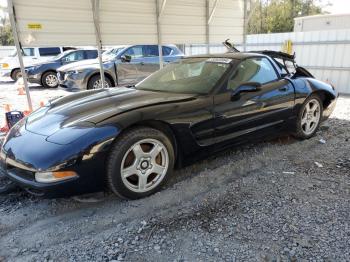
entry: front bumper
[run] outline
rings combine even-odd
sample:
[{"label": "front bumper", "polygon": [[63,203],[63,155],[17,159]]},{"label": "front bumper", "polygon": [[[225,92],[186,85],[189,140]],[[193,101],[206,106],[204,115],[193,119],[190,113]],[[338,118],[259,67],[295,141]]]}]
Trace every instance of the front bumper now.
[{"label": "front bumper", "polygon": [[30,83],[39,84],[41,85],[42,84],[41,79],[41,74],[31,74],[27,72],[28,80]]},{"label": "front bumper", "polygon": [[11,70],[9,69],[1,69],[0,72],[0,77],[11,77]]},{"label": "front bumper", "polygon": [[[93,141],[93,138],[88,135],[82,137],[82,141],[73,142],[66,145],[61,145],[47,141],[45,136],[26,131],[23,120],[12,128],[5,139],[0,151],[0,162],[6,176],[20,186],[30,192],[47,197],[60,197],[100,191],[104,189],[105,178],[105,151],[87,151],[83,149],[79,150],[79,145],[86,141]],[[35,180],[35,172],[45,172],[47,171],[74,171],[78,176],[70,179],[49,183],[42,183]]]},{"label": "front bumper", "polygon": [[12,160],[10,165],[6,160],[0,160],[2,168],[5,172],[5,175],[19,186],[25,190],[32,194],[49,198],[64,197],[100,191],[104,190],[104,174],[97,175],[97,172],[102,173],[104,167],[99,164],[104,162],[102,155],[94,155],[89,161],[85,161],[78,165],[68,169],[74,171],[80,176],[69,179],[51,183],[40,183],[35,180],[35,171],[33,170],[24,169],[23,166],[18,167]]},{"label": "front bumper", "polygon": [[87,84],[85,78],[82,74],[68,74],[65,72],[61,72],[60,70],[57,74],[59,82],[59,86],[67,90],[75,91],[86,90],[87,88]]}]

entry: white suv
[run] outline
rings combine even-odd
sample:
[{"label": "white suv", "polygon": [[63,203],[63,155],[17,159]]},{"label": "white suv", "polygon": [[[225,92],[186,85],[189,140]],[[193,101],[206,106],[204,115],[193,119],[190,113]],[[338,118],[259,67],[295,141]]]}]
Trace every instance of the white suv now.
[{"label": "white suv", "polygon": [[[25,67],[32,65],[34,63],[42,62],[48,60],[57,55],[70,48],[56,47],[27,47],[23,49],[23,59]],[[18,59],[16,50],[15,49],[11,55],[0,60],[0,77],[10,77],[16,81],[21,75],[20,67]]]}]

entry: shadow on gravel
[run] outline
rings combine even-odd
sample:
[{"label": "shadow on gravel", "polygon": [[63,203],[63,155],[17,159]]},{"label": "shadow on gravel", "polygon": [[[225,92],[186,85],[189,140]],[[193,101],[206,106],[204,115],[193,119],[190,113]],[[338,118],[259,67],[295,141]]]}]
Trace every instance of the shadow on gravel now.
[{"label": "shadow on gravel", "polygon": [[15,83],[15,81],[11,80],[0,80],[0,85],[6,85]]},{"label": "shadow on gravel", "polygon": [[[6,86],[5,85],[9,86],[7,85],[14,85],[16,82],[13,80],[9,78],[10,79],[4,79],[0,80],[0,86],[2,85]],[[41,90],[45,89],[44,87],[36,84],[30,84],[29,82],[29,86],[30,90]]]}]

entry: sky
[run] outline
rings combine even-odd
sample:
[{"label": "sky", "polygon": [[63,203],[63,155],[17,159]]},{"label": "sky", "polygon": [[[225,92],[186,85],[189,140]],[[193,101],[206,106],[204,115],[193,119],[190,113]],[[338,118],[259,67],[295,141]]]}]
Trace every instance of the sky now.
[{"label": "sky", "polygon": [[350,1],[348,0],[329,0],[328,2],[332,3],[333,5],[329,7],[326,8],[326,11],[330,12],[332,14],[337,14],[350,13]]}]

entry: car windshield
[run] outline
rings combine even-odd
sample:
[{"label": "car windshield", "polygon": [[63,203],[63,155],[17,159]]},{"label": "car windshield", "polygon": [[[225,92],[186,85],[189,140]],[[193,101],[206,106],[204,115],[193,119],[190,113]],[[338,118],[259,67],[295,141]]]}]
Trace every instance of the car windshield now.
[{"label": "car windshield", "polygon": [[154,91],[174,93],[203,94],[207,94],[221,78],[229,68],[231,59],[219,58],[190,58],[181,60],[179,62],[167,65],[167,66],[151,75],[136,85],[136,89]]},{"label": "car windshield", "polygon": [[115,59],[119,52],[125,48],[123,47],[119,47],[121,48],[113,48],[106,51],[102,54],[102,58],[104,62],[105,61]]},{"label": "car windshield", "polygon": [[53,57],[51,60],[58,60],[62,58],[68,54],[75,51],[76,50],[68,50],[66,51],[65,51]]},{"label": "car windshield", "polygon": [[[22,56],[34,56],[34,48],[22,48]],[[17,56],[17,50],[13,50],[11,54],[8,56],[13,57]]]}]

